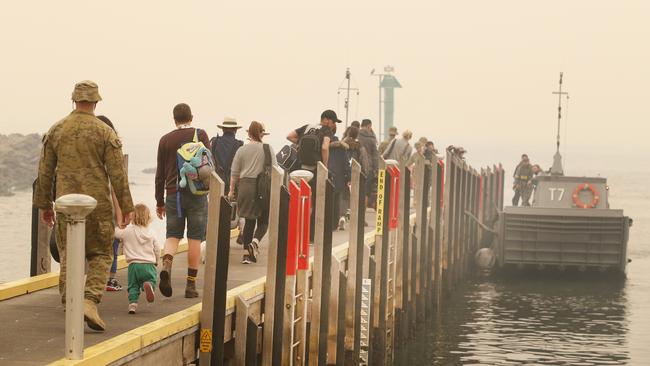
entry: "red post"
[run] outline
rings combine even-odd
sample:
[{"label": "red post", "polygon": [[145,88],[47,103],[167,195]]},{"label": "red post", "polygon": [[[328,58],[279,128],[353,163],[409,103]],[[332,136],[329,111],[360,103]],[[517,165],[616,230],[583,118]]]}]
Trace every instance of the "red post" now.
[{"label": "red post", "polygon": [[439,200],[440,198],[440,207],[444,207],[444,197],[445,177],[445,165],[444,161],[440,160],[438,160],[438,166],[439,164],[441,171],[440,169],[441,184],[440,195]]},{"label": "red post", "polygon": [[[308,270],[309,266],[309,248],[310,232],[311,196],[312,198],[311,188],[306,180],[301,179],[300,186],[300,198],[301,220],[298,226],[297,224],[299,232],[302,231],[302,239],[298,244],[299,251],[298,256],[298,270]],[[295,221],[290,221],[290,227]]]},{"label": "red post", "polygon": [[300,225],[294,225],[290,224],[298,222],[301,216],[300,198],[301,191],[297,184],[293,181],[289,183],[290,202],[289,207],[289,217],[287,250],[286,273],[287,276],[295,276],[298,265],[298,248],[300,236]]},{"label": "red post", "polygon": [[390,171],[391,179],[390,205],[389,214],[389,229],[392,230],[397,229],[398,225],[399,207],[399,201],[400,171],[398,167],[394,166],[390,166],[386,169]]}]

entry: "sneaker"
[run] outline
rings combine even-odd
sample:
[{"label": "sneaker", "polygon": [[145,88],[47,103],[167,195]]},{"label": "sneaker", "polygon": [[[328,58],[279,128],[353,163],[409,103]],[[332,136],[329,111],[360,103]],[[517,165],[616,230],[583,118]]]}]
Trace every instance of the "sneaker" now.
[{"label": "sneaker", "polygon": [[242,262],[240,263],[245,264],[250,264],[252,263],[250,259],[248,254],[244,254],[243,257]]},{"label": "sneaker", "polygon": [[260,256],[259,245],[259,240],[257,239],[253,239],[251,245],[251,246],[253,250],[253,256],[255,259]]},{"label": "sneaker", "polygon": [[338,226],[338,230],[340,231],[344,231],[345,230],[345,226],[346,222],[345,217],[341,217],[339,220]]},{"label": "sneaker", "polygon": [[106,287],[106,291],[114,292],[117,291],[121,291],[123,288],[115,278],[112,278],[108,280]]},{"label": "sneaker", "polygon": [[255,246],[256,248],[256,246],[255,242],[253,242],[249,245],[248,250],[248,258],[252,264],[257,262],[257,258],[255,253],[256,251]]},{"label": "sneaker", "polygon": [[147,281],[148,282],[144,282],[143,286],[147,302],[151,303],[154,302],[155,298],[155,293],[153,287],[151,283]]},{"label": "sneaker", "polygon": [[130,303],[128,307],[128,313],[131,314],[135,314],[137,309],[138,304],[136,303]]}]

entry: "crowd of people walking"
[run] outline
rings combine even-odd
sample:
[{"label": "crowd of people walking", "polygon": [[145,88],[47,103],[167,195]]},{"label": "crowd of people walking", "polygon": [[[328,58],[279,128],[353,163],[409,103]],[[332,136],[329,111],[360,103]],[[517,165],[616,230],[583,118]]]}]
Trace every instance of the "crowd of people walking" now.
[{"label": "crowd of people walking", "polygon": [[[91,81],[82,81],[75,85],[72,96],[75,107],[74,111],[52,127],[44,138],[33,204],[42,211],[42,220],[52,227],[56,225],[57,247],[61,261],[60,292],[62,302],[65,307],[65,217],[55,218],[53,203],[58,197],[71,193],[87,194],[98,200],[97,208],[89,215],[86,227],[86,258],[88,265],[84,309],[85,320],[92,329],[103,331],[106,326],[97,309],[105,291],[121,291],[122,287],[116,279],[118,251],[121,242],[128,267],[128,312],[135,315],[139,298],[142,292],[148,302],[154,302],[156,285],[164,297],[173,296],[172,271],[180,240],[187,238],[187,270],[184,297],[193,298],[200,296],[196,286],[201,258],[201,245],[206,235],[209,184],[212,173],[216,173],[225,184],[225,194],[234,205],[241,222],[238,243],[243,245],[242,264],[257,263],[262,242],[268,228],[271,167],[279,165],[289,172],[299,169],[311,172],[312,202],[316,203],[317,167],[320,162],[328,167],[330,180],[335,188],[336,207],[331,218],[333,229],[345,230],[349,216],[352,159],[360,163],[364,180],[366,208],[375,209],[377,173],[380,158],[395,160],[410,169],[419,159],[438,160],[433,142],[423,138],[412,146],[413,133],[405,129],[400,136],[396,127],[390,127],[386,141],[379,142],[370,119],[352,122],[345,130],[340,130],[341,121],[333,110],[325,110],[317,123],[303,125],[287,133],[289,144],[276,155],[274,149],[263,140],[269,134],[262,123],[253,120],[246,129],[247,141],[238,139],[238,131],[243,128],[235,118],[227,117],[217,126],[223,133],[210,138],[205,130],[195,126],[191,107],[184,103],[177,104],[172,111],[173,123],[171,131],[161,137],[158,145],[155,181],[155,215],[166,223],[166,233],[163,245],[149,229],[153,215],[146,205],[133,203],[123,159],[122,145],[112,122],[106,116],[94,116],[95,107],[101,100],[98,85]],[[315,218],[313,213],[310,221],[313,228]]]}]

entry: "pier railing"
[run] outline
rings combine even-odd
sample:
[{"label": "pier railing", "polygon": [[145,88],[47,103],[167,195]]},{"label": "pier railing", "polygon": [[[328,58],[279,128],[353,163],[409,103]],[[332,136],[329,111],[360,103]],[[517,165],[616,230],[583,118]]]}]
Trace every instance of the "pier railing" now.
[{"label": "pier railing", "polygon": [[[357,161],[352,162],[349,237],[348,243],[332,248],[332,223],[334,192],[326,166],[319,164],[316,176],[316,201],[312,202],[311,188],[302,176],[287,180],[281,168],[272,169],[267,276],[226,292],[229,237],[229,228],[221,216],[229,217],[230,206],[223,196],[223,183],[214,175],[211,181],[204,296],[203,303],[159,321],[164,330],[152,335],[152,326],[128,332],[141,345],[136,351],[122,347],[110,355],[93,354],[94,361],[125,363],[149,353],[161,352],[174,336],[181,337],[183,359],[193,361],[200,358],[201,364],[268,365],[389,365],[393,363],[395,348],[405,343],[425,321],[434,319],[449,292],[472,271],[471,261],[481,242],[480,226],[468,214],[484,221],[502,209],[504,172],[500,166],[478,171],[450,151],[443,160],[428,161],[420,158],[412,168],[382,160],[376,176],[378,189],[374,232],[365,233],[366,207],[366,177]],[[316,213],[315,228],[308,227],[311,209]],[[312,229],[316,231],[313,248],[309,244],[309,233]]]},{"label": "pier railing", "polygon": [[[332,223],[334,192],[326,167],[319,163],[316,179],[316,202],[312,202],[311,188],[306,180],[299,177],[287,180],[280,168],[273,169],[270,215],[271,219],[267,276],[258,285],[228,301],[231,305],[221,309],[214,308],[214,317],[223,317],[219,324],[225,324],[224,335],[218,342],[228,342],[234,338],[234,347],[227,347],[213,363],[222,364],[229,359],[236,365],[256,364],[260,358],[263,365],[392,364],[395,348],[409,339],[423,322],[434,317],[446,293],[472,271],[471,261],[481,242],[481,231],[476,221],[469,218],[468,213],[483,221],[503,207],[503,169],[499,167],[477,171],[456,155],[448,151],[445,161],[418,159],[412,170],[394,161],[381,161],[377,177],[376,231],[364,235],[366,211],[365,177],[358,162],[352,161],[349,240],[347,244],[332,248]],[[314,252],[310,260],[309,232],[315,229]],[[206,332],[200,331],[201,351],[208,350]],[[316,214],[315,228],[309,228],[309,215],[312,208]],[[214,280],[215,286],[225,286],[226,276]]]}]

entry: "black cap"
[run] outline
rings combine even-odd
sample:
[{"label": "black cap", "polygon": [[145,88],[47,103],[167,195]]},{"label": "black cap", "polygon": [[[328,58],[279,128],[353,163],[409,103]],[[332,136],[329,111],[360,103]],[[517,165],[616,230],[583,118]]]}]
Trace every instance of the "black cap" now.
[{"label": "black cap", "polygon": [[325,110],[321,115],[321,120],[324,119],[329,119],[337,123],[341,123],[342,121],[339,119],[338,118],[336,114],[333,110]]}]

